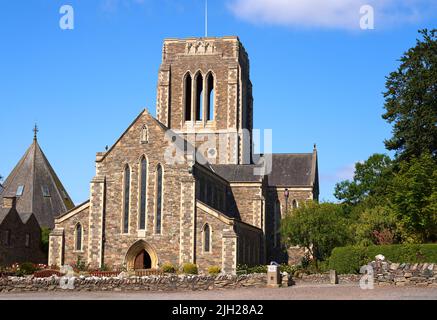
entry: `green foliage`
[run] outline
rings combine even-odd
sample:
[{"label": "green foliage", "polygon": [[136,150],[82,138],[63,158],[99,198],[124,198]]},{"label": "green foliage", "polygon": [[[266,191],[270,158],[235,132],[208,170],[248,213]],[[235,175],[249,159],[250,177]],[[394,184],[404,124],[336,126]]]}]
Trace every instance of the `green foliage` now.
[{"label": "green foliage", "polygon": [[426,30],[419,31],[423,39],[418,39],[415,47],[408,50],[400,59],[401,64],[397,71],[391,73],[386,81],[386,91],[384,95],[386,112],[382,117],[393,125],[393,137],[385,141],[386,149],[396,151],[397,159],[407,161],[414,156],[418,157],[424,153],[430,153],[436,156],[437,152],[437,88],[436,84],[437,74],[437,30],[430,31]]},{"label": "green foliage", "polygon": [[396,230],[396,218],[393,211],[387,206],[378,206],[371,208],[363,208],[354,225],[355,243],[366,246],[369,245],[377,245],[392,244],[396,242],[399,236]]},{"label": "green foliage", "polygon": [[42,227],[44,228],[41,228],[41,237],[40,242],[41,248],[44,253],[48,254],[49,248],[49,236],[51,231],[52,230],[46,227]]},{"label": "green foliage", "polygon": [[17,277],[18,276],[22,276],[31,275],[35,273],[35,272],[39,270],[38,266],[35,265],[35,264],[28,262],[24,262],[26,263],[21,263],[18,268],[17,268],[15,273]]},{"label": "green foliage", "polygon": [[418,243],[437,240],[437,164],[430,154],[424,154],[418,158],[413,157],[409,163],[401,161],[399,173],[395,176],[393,184],[393,193],[391,199],[395,214],[399,222],[404,241]]},{"label": "green foliage", "polygon": [[167,273],[176,273],[177,269],[176,268],[173,264],[169,263],[165,263],[161,268],[162,272]]},{"label": "green foliage", "polygon": [[78,255],[77,259],[76,264],[71,267],[79,272],[84,272],[89,270],[88,264],[87,266],[85,262],[80,255],[79,257]]},{"label": "green foliage", "polygon": [[333,248],[348,244],[351,237],[348,222],[344,215],[343,208],[339,205],[328,203],[319,204],[314,202],[307,202],[291,214],[287,214],[281,223],[281,234],[287,245],[298,245],[307,249],[315,259],[317,261],[323,261],[329,256]]},{"label": "green foliage", "polygon": [[388,261],[400,263],[422,263],[426,262],[431,263],[437,263],[437,244],[403,244],[401,245],[395,245],[373,246],[366,247],[360,246],[352,246],[335,248],[329,260],[329,268],[336,270],[339,274],[358,273],[361,266],[365,265],[374,260],[376,255],[381,254],[385,256]]},{"label": "green foliage", "polygon": [[218,266],[213,266],[208,268],[208,273],[213,276],[215,276],[221,273],[221,268]]},{"label": "green foliage", "polygon": [[244,274],[263,273],[267,273],[267,265],[261,265],[248,267],[250,266],[244,264],[242,265],[238,265],[237,268],[237,274]]},{"label": "green foliage", "polygon": [[196,275],[198,274],[198,268],[195,264],[189,263],[187,263],[182,266],[183,273],[187,274]]},{"label": "green foliage", "polygon": [[389,182],[392,174],[391,167],[392,163],[390,158],[386,155],[382,154],[373,154],[369,159],[362,163],[356,163],[354,176],[352,181],[347,180],[339,183],[336,185],[334,194],[336,198],[348,204],[356,204],[363,201],[370,196],[384,195],[386,191],[387,182]]}]

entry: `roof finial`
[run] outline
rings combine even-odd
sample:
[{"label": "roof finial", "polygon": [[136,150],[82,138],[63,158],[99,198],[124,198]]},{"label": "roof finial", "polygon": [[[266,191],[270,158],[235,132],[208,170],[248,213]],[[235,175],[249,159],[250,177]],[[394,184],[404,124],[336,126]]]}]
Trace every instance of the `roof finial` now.
[{"label": "roof finial", "polygon": [[317,150],[317,145],[318,144],[314,143],[314,150]]},{"label": "roof finial", "polygon": [[37,124],[36,123],[33,130],[34,134],[34,139],[36,142],[37,138],[37,135],[39,131]]}]

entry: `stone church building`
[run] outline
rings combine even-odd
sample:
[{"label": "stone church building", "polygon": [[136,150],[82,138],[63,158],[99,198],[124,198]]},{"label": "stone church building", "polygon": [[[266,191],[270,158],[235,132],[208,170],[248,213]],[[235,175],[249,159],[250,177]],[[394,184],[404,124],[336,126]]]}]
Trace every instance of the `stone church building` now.
[{"label": "stone church building", "polygon": [[38,142],[35,127],[35,135],[32,143],[5,181],[4,185],[0,190],[0,266],[10,266],[15,263],[31,262],[36,263],[47,263],[47,252],[41,245],[41,228],[53,229],[55,218],[75,207],[67,192],[42,150]]},{"label": "stone church building", "polygon": [[157,118],[153,117],[146,109],[141,113],[108,151],[96,153],[96,174],[91,183],[89,200],[57,218],[50,239],[49,265],[75,264],[79,258],[92,268],[107,266],[114,268],[125,266],[128,270],[158,268],[166,262],[177,266],[189,262],[197,264],[202,271],[211,266],[220,266],[225,273],[235,273],[238,264],[258,265],[274,261],[287,263],[289,256],[280,243],[279,229],[281,216],[305,201],[318,199],[319,193],[317,151],[306,154],[255,154],[253,145],[253,110],[252,85],[249,75],[249,58],[238,37],[169,39],[164,41],[157,91]]}]

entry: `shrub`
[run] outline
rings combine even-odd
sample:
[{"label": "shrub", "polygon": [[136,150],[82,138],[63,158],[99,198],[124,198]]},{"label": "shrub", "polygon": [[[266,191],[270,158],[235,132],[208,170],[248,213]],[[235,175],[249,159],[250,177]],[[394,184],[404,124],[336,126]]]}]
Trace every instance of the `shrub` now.
[{"label": "shrub", "polygon": [[161,267],[161,271],[165,273],[176,273],[176,267],[170,263],[166,263]]},{"label": "shrub", "polygon": [[335,248],[329,260],[329,268],[336,270],[339,274],[358,273],[361,266],[365,265],[374,260],[376,255],[381,254],[385,256],[387,260],[397,263],[422,263],[426,262],[431,263],[437,263],[437,244],[404,244],[400,245],[389,245],[364,247],[360,246],[354,246]]},{"label": "shrub", "polygon": [[189,263],[185,263],[187,264],[184,264],[182,269],[184,274],[191,274],[195,275],[198,274],[198,268],[195,264]]},{"label": "shrub", "polygon": [[267,266],[265,265],[261,265],[249,267],[248,265],[238,265],[237,268],[237,274],[244,274],[263,273],[267,273]]},{"label": "shrub", "polygon": [[209,268],[208,269],[208,273],[211,275],[215,276],[221,273],[221,268],[218,266],[213,266]]},{"label": "shrub", "polygon": [[19,276],[31,275],[35,273],[35,272],[39,270],[37,266],[32,263],[27,262],[25,263],[21,263],[17,269],[16,271],[16,275]]},{"label": "shrub", "polygon": [[72,266],[75,271],[80,272],[84,272],[89,270],[89,266],[87,265],[86,264],[83,260],[81,256],[78,256],[77,259],[76,264]]}]

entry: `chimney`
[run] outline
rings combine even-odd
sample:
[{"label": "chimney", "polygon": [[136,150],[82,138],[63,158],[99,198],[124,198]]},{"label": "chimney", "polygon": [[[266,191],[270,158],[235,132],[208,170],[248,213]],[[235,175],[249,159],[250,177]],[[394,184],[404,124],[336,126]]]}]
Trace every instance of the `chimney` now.
[{"label": "chimney", "polygon": [[16,198],[15,196],[13,197],[4,197],[3,200],[3,208],[10,209],[15,209],[16,207]]}]

